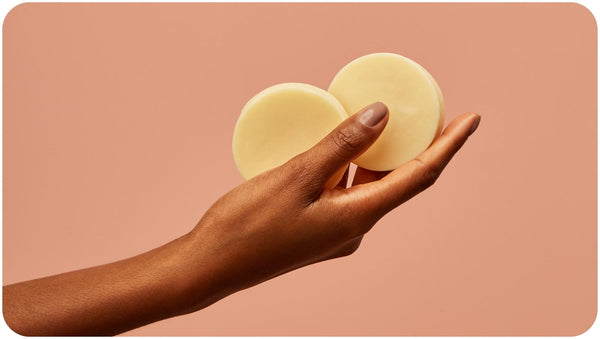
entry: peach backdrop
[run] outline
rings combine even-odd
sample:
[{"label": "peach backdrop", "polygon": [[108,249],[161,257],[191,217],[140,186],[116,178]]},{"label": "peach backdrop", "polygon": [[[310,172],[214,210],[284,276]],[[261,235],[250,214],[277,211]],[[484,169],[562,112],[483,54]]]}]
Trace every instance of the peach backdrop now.
[{"label": "peach backdrop", "polygon": [[596,111],[596,23],[589,11],[577,4],[23,4],[10,11],[4,23],[3,87],[4,157],[3,284],[7,284],[117,260],[154,248],[190,230],[213,201],[242,181],[232,160],[231,141],[234,124],[244,103],[262,88],[281,82],[305,82],[326,88],[336,72],[350,60],[368,53],[386,51],[404,54],[425,66],[437,79],[446,99],[448,120],[467,110],[483,115],[479,130],[456,157],[435,186],[383,218],[353,256],[304,268],[234,295],[200,312],[163,321],[126,333],[132,335],[573,335],[586,331],[596,316]]}]

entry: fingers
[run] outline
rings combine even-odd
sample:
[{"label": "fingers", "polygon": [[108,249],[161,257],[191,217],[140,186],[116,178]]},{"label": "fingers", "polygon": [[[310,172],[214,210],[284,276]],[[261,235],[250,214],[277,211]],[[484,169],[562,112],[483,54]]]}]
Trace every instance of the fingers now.
[{"label": "fingers", "polygon": [[[380,180],[351,188],[349,193],[354,195],[355,200],[360,200],[358,204],[360,208],[366,209],[367,213],[372,212],[382,216],[396,207],[432,185],[437,179],[445,167],[454,155],[462,146],[479,125],[480,115],[469,113],[460,116],[454,120],[426,151],[413,160],[396,169]],[[364,174],[365,178],[369,174]]]},{"label": "fingers", "polygon": [[316,145],[314,147],[300,155],[296,160],[306,163],[310,163],[311,180],[316,180],[321,186],[335,173],[365,151],[377,138],[383,130],[388,120],[388,109],[383,103],[377,102],[366,107],[343,122]]}]

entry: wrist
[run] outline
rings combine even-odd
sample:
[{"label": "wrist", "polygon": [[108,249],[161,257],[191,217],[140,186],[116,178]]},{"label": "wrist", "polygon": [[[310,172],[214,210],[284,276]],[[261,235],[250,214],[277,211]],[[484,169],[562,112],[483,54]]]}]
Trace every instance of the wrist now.
[{"label": "wrist", "polygon": [[227,296],[235,292],[235,290],[229,290],[221,280],[219,270],[222,268],[223,264],[216,255],[212,254],[206,243],[195,229],[176,240],[177,244],[172,257],[176,260],[173,271],[178,273],[172,275],[171,279],[177,299],[177,312],[173,316],[190,313],[202,309]]}]

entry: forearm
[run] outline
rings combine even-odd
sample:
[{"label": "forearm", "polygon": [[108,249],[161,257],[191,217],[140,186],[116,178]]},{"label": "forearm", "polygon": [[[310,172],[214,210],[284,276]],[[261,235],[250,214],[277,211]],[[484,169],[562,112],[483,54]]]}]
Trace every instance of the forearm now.
[{"label": "forearm", "polygon": [[3,312],[7,324],[18,333],[24,335],[114,335],[159,320],[193,311],[218,300],[211,281],[209,272],[199,272],[204,265],[199,250],[190,235],[186,235],[163,246],[135,257],[109,264],[6,286],[3,287]]}]

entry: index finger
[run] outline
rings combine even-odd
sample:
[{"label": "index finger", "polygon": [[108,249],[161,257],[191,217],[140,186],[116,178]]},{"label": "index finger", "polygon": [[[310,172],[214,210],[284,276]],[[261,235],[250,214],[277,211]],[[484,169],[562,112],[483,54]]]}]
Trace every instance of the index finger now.
[{"label": "index finger", "polygon": [[358,202],[357,207],[362,209],[368,213],[372,212],[380,217],[432,185],[452,158],[479,125],[480,116],[473,113],[465,113],[455,119],[433,143],[429,148],[416,158],[398,168],[379,180],[355,186],[349,189],[347,193],[353,195],[354,201]]}]

